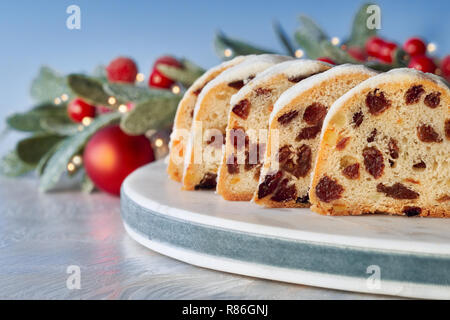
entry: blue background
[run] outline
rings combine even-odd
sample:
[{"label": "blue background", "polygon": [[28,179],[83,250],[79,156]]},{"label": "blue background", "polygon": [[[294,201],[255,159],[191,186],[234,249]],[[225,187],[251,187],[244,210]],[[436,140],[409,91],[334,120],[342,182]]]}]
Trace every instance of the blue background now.
[{"label": "blue background", "polygon": [[[272,21],[277,18],[291,35],[298,26],[297,16],[302,12],[315,19],[332,36],[344,37],[348,35],[354,13],[364,1],[299,1],[234,1],[121,1],[117,0],[63,1],[16,1],[0,2],[0,119],[14,111],[30,108],[29,85],[42,63],[66,73],[80,71],[91,71],[97,64],[106,64],[117,55],[130,55],[137,61],[141,72],[148,76],[152,63],[157,56],[167,53],[187,57],[205,67],[210,67],[219,61],[214,52],[212,42],[215,31],[221,29],[229,36],[247,39],[260,46],[282,50],[272,30]],[[420,35],[438,44],[438,55],[450,54],[449,23],[450,1],[446,0],[410,1],[377,1],[382,10],[382,29],[379,33],[389,39],[401,42],[413,35]],[[81,7],[81,30],[70,30],[66,28],[67,8],[71,3]]]}]

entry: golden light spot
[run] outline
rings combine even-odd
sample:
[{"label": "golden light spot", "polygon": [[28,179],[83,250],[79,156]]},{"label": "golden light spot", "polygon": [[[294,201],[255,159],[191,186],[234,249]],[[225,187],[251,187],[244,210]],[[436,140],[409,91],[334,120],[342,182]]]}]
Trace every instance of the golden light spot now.
[{"label": "golden light spot", "polygon": [[67,101],[68,99],[68,95],[66,94],[62,94],[61,97],[62,102],[63,101]]},{"label": "golden light spot", "polygon": [[72,159],[72,161],[71,161],[74,165],[79,166],[82,164],[82,157],[78,155],[75,155]]},{"label": "golden light spot", "polygon": [[128,111],[128,107],[126,106],[127,105],[121,104],[118,109],[119,112],[124,113]]},{"label": "golden light spot", "polygon": [[427,47],[427,51],[430,53],[432,53],[436,51],[437,49],[437,45],[435,43],[431,42],[429,43],[428,43]]},{"label": "golden light spot", "polygon": [[82,124],[85,126],[89,126],[92,122],[92,118],[90,117],[84,117],[82,120]]},{"label": "golden light spot", "polygon": [[178,85],[174,85],[173,87],[172,85],[172,91],[175,95],[176,94],[180,93],[181,90],[179,86]]},{"label": "golden light spot", "polygon": [[231,49],[228,48],[224,50],[224,56],[226,57],[230,57],[233,53]]},{"label": "golden light spot", "polygon": [[144,81],[145,77],[144,74],[140,73],[139,72],[136,76],[136,78],[137,82],[141,82]]},{"label": "golden light spot", "polygon": [[74,164],[70,162],[69,164],[68,162],[67,169],[69,172],[73,172],[76,168]]},{"label": "golden light spot", "polygon": [[298,58],[302,58],[304,55],[304,51],[300,49],[297,49],[295,52],[295,57]]},{"label": "golden light spot", "polygon": [[159,138],[155,140],[155,146],[157,147],[161,147],[163,144],[164,143],[162,139]]},{"label": "golden light spot", "polygon": [[332,37],[331,39],[331,43],[336,46],[340,44],[340,39],[337,37]]},{"label": "golden light spot", "polygon": [[116,102],[116,98],[112,96],[108,98],[108,102],[110,105],[114,105]]},{"label": "golden light spot", "polygon": [[61,99],[58,97],[54,99],[54,104],[59,105],[61,103]]}]

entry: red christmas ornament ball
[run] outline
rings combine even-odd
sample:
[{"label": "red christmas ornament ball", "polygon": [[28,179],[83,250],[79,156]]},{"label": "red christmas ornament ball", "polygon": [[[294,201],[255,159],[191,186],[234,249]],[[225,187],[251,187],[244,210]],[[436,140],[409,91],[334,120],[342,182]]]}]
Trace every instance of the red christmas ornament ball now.
[{"label": "red christmas ornament ball", "polygon": [[320,61],[335,65],[337,64],[330,58],[326,57],[320,57],[316,59],[319,61]]},{"label": "red christmas ornament ball", "polygon": [[426,52],[426,45],[423,40],[417,37],[414,37],[410,38],[405,42],[402,49],[412,57],[419,55],[424,55]]},{"label": "red christmas ornament ball", "polygon": [[96,107],[87,103],[81,99],[79,98],[75,98],[75,99],[71,101],[68,105],[67,110],[69,117],[75,122],[82,122],[83,118],[87,117],[91,117],[91,118],[95,117],[96,113]]},{"label": "red christmas ornament ball", "polygon": [[448,55],[442,59],[441,63],[441,67],[442,73],[447,79],[450,78],[450,55]]},{"label": "red christmas ornament ball", "polygon": [[110,62],[110,63],[106,68],[107,73],[107,77],[110,82],[120,82],[133,83],[135,82],[138,71],[136,64],[132,59],[125,57],[119,57]]},{"label": "red christmas ornament ball", "polygon": [[378,57],[381,61],[389,64],[393,62],[394,56],[395,51],[397,50],[397,46],[395,43],[389,42],[385,42],[384,45],[382,45],[379,52],[378,51],[377,59]]},{"label": "red christmas ornament ball", "polygon": [[434,73],[436,70],[436,66],[433,60],[425,55],[421,55],[419,56],[412,57],[408,65],[409,68],[413,68],[427,73]]},{"label": "red christmas ornament ball", "polygon": [[364,49],[356,46],[351,46],[353,47],[348,48],[347,53],[355,59],[359,61],[366,61],[367,57],[366,53]]},{"label": "red christmas ornament ball", "polygon": [[87,144],[84,151],[83,160],[85,169],[88,175],[97,187],[104,191],[115,195],[119,195],[121,185],[125,178],[133,171],[141,166],[154,161],[154,156],[150,142],[144,135],[136,136],[130,136],[123,132],[118,125],[111,125],[100,130],[93,135]]},{"label": "red christmas ornament ball", "polygon": [[171,56],[162,56],[155,61],[153,67],[151,74],[149,78],[149,86],[157,88],[165,89],[169,89],[175,82],[171,79],[162,74],[157,68],[158,65],[165,65],[174,67],[178,68],[182,68],[182,64],[178,60]]},{"label": "red christmas ornament ball", "polygon": [[386,42],[386,41],[379,37],[373,36],[375,37],[372,37],[367,40],[365,48],[368,55],[374,57],[378,57],[382,47],[385,46]]}]

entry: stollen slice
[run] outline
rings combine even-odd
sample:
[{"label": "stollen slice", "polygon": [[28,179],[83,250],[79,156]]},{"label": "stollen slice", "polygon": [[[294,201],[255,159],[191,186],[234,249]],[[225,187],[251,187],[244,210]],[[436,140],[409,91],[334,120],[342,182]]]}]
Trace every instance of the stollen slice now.
[{"label": "stollen slice", "polygon": [[[266,145],[269,117],[276,101],[281,94],[289,88],[310,76],[330,69],[332,66],[315,60],[301,59],[283,62],[269,68],[259,74],[232,97],[230,103],[231,107],[228,116],[228,122],[226,132],[227,137],[222,161],[219,169],[217,191],[225,200],[240,201],[250,201],[257,187]],[[240,107],[245,105],[245,109]]]},{"label": "stollen slice", "polygon": [[413,216],[450,217],[450,88],[436,76],[411,69],[396,69],[365,81],[341,97],[331,108],[324,122],[324,128],[311,188],[310,195],[312,210],[322,214],[335,215],[356,215],[381,212],[391,214]]},{"label": "stollen slice", "polygon": [[258,187],[253,198],[254,203],[268,207],[309,207],[309,202],[308,194],[312,170],[319,143],[319,139],[323,121],[330,106],[342,95],[360,83],[377,73],[361,65],[351,65],[347,64],[335,67],[329,70],[306,79],[284,92],[277,101],[269,119],[269,130],[267,147]]}]

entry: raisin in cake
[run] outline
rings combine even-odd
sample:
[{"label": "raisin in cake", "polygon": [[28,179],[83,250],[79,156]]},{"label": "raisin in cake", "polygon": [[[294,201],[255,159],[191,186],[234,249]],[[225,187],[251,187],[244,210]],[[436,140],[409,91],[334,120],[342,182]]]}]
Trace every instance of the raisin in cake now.
[{"label": "raisin in cake", "polygon": [[341,96],[349,90],[365,80],[375,75],[375,72],[360,65],[341,65],[319,74],[309,77],[284,92],[277,101],[270,116],[268,142],[258,187],[252,200],[261,205],[269,207],[309,207],[308,194],[312,169],[317,152],[322,124],[329,107]]},{"label": "raisin in cake", "polygon": [[225,71],[206,85],[200,94],[194,109],[194,116],[184,162],[183,185],[183,190],[206,189],[215,189],[216,185],[217,171],[222,158],[222,150],[224,141],[231,96],[238,92],[242,87],[259,73],[276,64],[293,58],[285,56],[266,54],[250,57],[243,62]]},{"label": "raisin in cake", "polygon": [[195,104],[199,95],[206,84],[215,78],[224,71],[240,63],[250,56],[238,56],[238,57],[214,67],[209,70],[196,80],[186,92],[180,102],[178,106],[177,112],[174,120],[174,124],[169,146],[170,148],[169,161],[167,171],[170,178],[176,181],[181,182],[183,170],[185,149],[187,144],[192,123],[193,113]]},{"label": "raisin in cake", "polygon": [[230,103],[231,108],[228,117],[228,123],[226,131],[227,136],[225,150],[219,170],[217,187],[217,191],[225,200],[244,201],[250,201],[257,187],[267,138],[268,121],[275,102],[284,91],[304,79],[310,76],[330,69],[331,65],[326,64],[319,61],[302,59],[283,62],[271,67],[260,74],[231,98]]},{"label": "raisin in cake", "polygon": [[339,99],[331,108],[324,122],[324,128],[311,188],[310,195],[313,210],[321,214],[340,215],[355,215],[380,212],[410,216],[421,216],[450,217],[450,92],[448,87],[435,76],[410,69],[398,69],[376,76],[362,83]]}]

